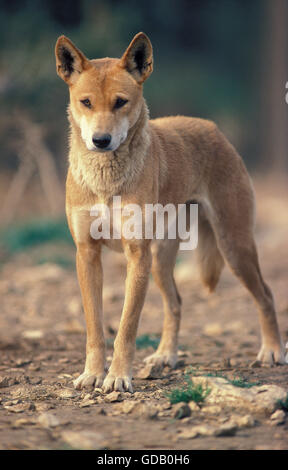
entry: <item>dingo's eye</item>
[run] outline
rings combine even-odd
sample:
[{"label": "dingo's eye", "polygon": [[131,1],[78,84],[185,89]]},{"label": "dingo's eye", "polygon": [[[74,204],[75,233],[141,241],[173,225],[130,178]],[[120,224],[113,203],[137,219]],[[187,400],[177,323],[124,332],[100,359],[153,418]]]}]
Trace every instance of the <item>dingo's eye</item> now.
[{"label": "dingo's eye", "polygon": [[114,105],[114,109],[118,109],[124,106],[128,101],[127,99],[123,99],[119,97],[116,100],[116,101]]},{"label": "dingo's eye", "polygon": [[80,100],[83,105],[88,108],[91,108],[91,103],[89,99],[88,98],[86,99]]}]

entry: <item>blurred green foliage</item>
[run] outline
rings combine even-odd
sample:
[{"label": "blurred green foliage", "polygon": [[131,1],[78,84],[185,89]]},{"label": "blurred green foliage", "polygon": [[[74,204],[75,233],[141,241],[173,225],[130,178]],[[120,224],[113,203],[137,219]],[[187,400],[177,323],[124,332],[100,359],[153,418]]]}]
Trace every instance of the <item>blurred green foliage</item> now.
[{"label": "blurred green foliage", "polygon": [[[192,401],[196,403],[202,403],[209,394],[211,390],[209,387],[204,387],[200,384],[194,384],[192,378],[185,376],[185,385],[179,388],[175,388],[169,392],[165,393],[166,399],[167,397],[171,404],[175,404],[183,402],[188,403]],[[175,418],[180,419],[184,416],[180,415]],[[181,414],[181,409],[180,412]]]},{"label": "blurred green foliage", "polygon": [[160,339],[154,336],[148,335],[149,334],[144,334],[136,338],[136,348],[139,349],[145,349],[151,346],[154,350],[156,350],[160,342]]},{"label": "blurred green foliage", "polygon": [[19,224],[14,224],[0,231],[0,244],[5,252],[11,254],[27,250],[28,249],[37,245],[56,242],[73,244],[73,241],[68,228],[67,223],[64,219],[59,220],[47,219],[37,219],[37,220]]},{"label": "blurred green foliage", "polygon": [[143,30],[150,36],[154,49],[155,65],[153,75],[145,85],[145,93],[152,117],[168,114],[187,114],[216,120],[223,129],[245,155],[245,160],[254,158],[257,153],[255,131],[251,130],[251,124],[257,117],[258,110],[260,66],[258,58],[261,45],[261,26],[263,22],[263,2],[256,0],[252,2],[240,0],[164,0],[148,0],[135,2],[131,0],[41,0],[0,0],[0,95],[1,99],[0,122],[3,131],[0,138],[2,150],[0,163],[2,167],[14,167],[17,162],[13,143],[18,131],[13,125],[13,112],[24,112],[45,126],[47,144],[54,154],[61,169],[65,171],[65,159],[67,152],[67,123],[65,109],[68,102],[68,91],[65,84],[55,75],[54,45],[59,34],[66,34],[90,58],[109,56],[120,57],[136,32]]}]

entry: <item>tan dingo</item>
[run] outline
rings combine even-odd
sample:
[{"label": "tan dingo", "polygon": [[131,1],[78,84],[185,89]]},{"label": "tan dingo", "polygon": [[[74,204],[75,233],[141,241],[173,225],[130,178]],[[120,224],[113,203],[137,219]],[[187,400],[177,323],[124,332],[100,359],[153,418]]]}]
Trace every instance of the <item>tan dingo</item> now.
[{"label": "tan dingo", "polygon": [[[137,204],[144,209],[145,203],[180,204],[195,201],[199,204],[199,240],[197,252],[202,280],[211,291],[215,288],[225,261],[251,293],[258,307],[262,338],[258,360],[267,363],[284,364],[284,349],[280,338],[271,291],[262,278],[253,234],[254,220],[254,197],[249,177],[241,158],[212,121],[180,116],[149,120],[148,111],[142,92],[142,85],[152,72],[153,66],[152,46],[146,34],[138,33],[120,59],[108,58],[89,60],[64,36],[59,37],[56,46],[57,73],[69,86],[70,95],[69,118],[71,129],[66,205],[68,223],[77,248],[77,270],[87,325],[86,363],[84,371],[74,383],[76,388],[88,386],[103,386],[105,392],[115,390],[132,392],[132,367],[138,323],[146,293],[150,269],[162,295],[165,315],[163,333],[158,349],[147,361],[174,367],[177,361],[177,338],[179,329],[181,300],[173,277],[173,270],[180,239],[150,240],[145,239],[95,240],[90,236],[90,208],[97,203],[111,204],[113,196],[120,195],[123,204]],[[105,342],[102,321],[102,281],[101,248],[104,243],[116,250],[122,249],[127,259],[127,272],[125,298],[119,329],[114,346],[114,356],[108,373],[105,378]]]}]

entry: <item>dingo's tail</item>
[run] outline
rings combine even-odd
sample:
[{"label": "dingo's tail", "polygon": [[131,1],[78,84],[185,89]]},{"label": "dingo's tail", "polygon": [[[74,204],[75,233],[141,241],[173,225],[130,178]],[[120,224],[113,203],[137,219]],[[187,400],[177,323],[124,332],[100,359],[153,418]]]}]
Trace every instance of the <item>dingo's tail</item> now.
[{"label": "dingo's tail", "polygon": [[203,207],[199,203],[199,212],[198,227],[199,233],[198,240],[198,244],[196,252],[196,257],[200,272],[201,279],[204,285],[208,288],[210,292],[213,292],[219,280],[224,264],[223,258],[218,248],[214,232],[212,227],[204,212]]}]

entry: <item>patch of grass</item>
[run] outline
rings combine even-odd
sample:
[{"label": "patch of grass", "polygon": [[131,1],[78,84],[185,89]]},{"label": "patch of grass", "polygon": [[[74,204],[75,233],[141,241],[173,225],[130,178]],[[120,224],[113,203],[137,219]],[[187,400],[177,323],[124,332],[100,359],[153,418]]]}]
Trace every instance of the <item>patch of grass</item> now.
[{"label": "patch of grass", "polygon": [[0,242],[4,249],[11,254],[20,252],[37,245],[52,242],[64,242],[70,244],[74,244],[65,219],[56,220],[48,219],[43,219],[39,220],[34,220],[21,224],[15,224],[0,231]]},{"label": "patch of grass", "polygon": [[222,378],[227,380],[228,382],[229,380],[226,376],[221,373],[216,371],[216,372],[203,374],[207,377]]},{"label": "patch of grass", "polygon": [[191,366],[190,366],[186,369],[185,370],[185,374],[191,376],[197,376],[197,373],[199,376],[199,371]]},{"label": "patch of grass", "polygon": [[151,346],[152,346],[153,349],[156,350],[160,342],[160,339],[147,334],[144,334],[136,338],[136,348],[139,349],[145,349]]},{"label": "patch of grass", "polygon": [[[151,346],[152,346],[155,351],[159,345],[160,339],[147,334],[143,334],[145,335],[138,336],[136,339],[136,348],[139,349],[145,349]],[[115,338],[107,338],[106,340],[106,344],[108,348],[113,348]]]},{"label": "patch of grass", "polygon": [[186,384],[182,387],[176,388],[170,392],[164,395],[169,399],[171,404],[175,404],[181,402],[187,403],[193,400],[195,403],[199,403],[203,402],[210,392],[211,390],[210,388],[206,388],[199,384],[194,384],[190,377],[186,379]]},{"label": "patch of grass", "polygon": [[255,383],[250,382],[249,383],[247,379],[240,377],[236,377],[233,379],[227,379],[229,383],[235,386],[235,387],[246,388],[251,388],[254,386],[260,385],[260,382],[253,382]]},{"label": "patch of grass", "polygon": [[288,392],[284,401],[280,400],[278,402],[279,407],[285,411],[288,412]]}]

